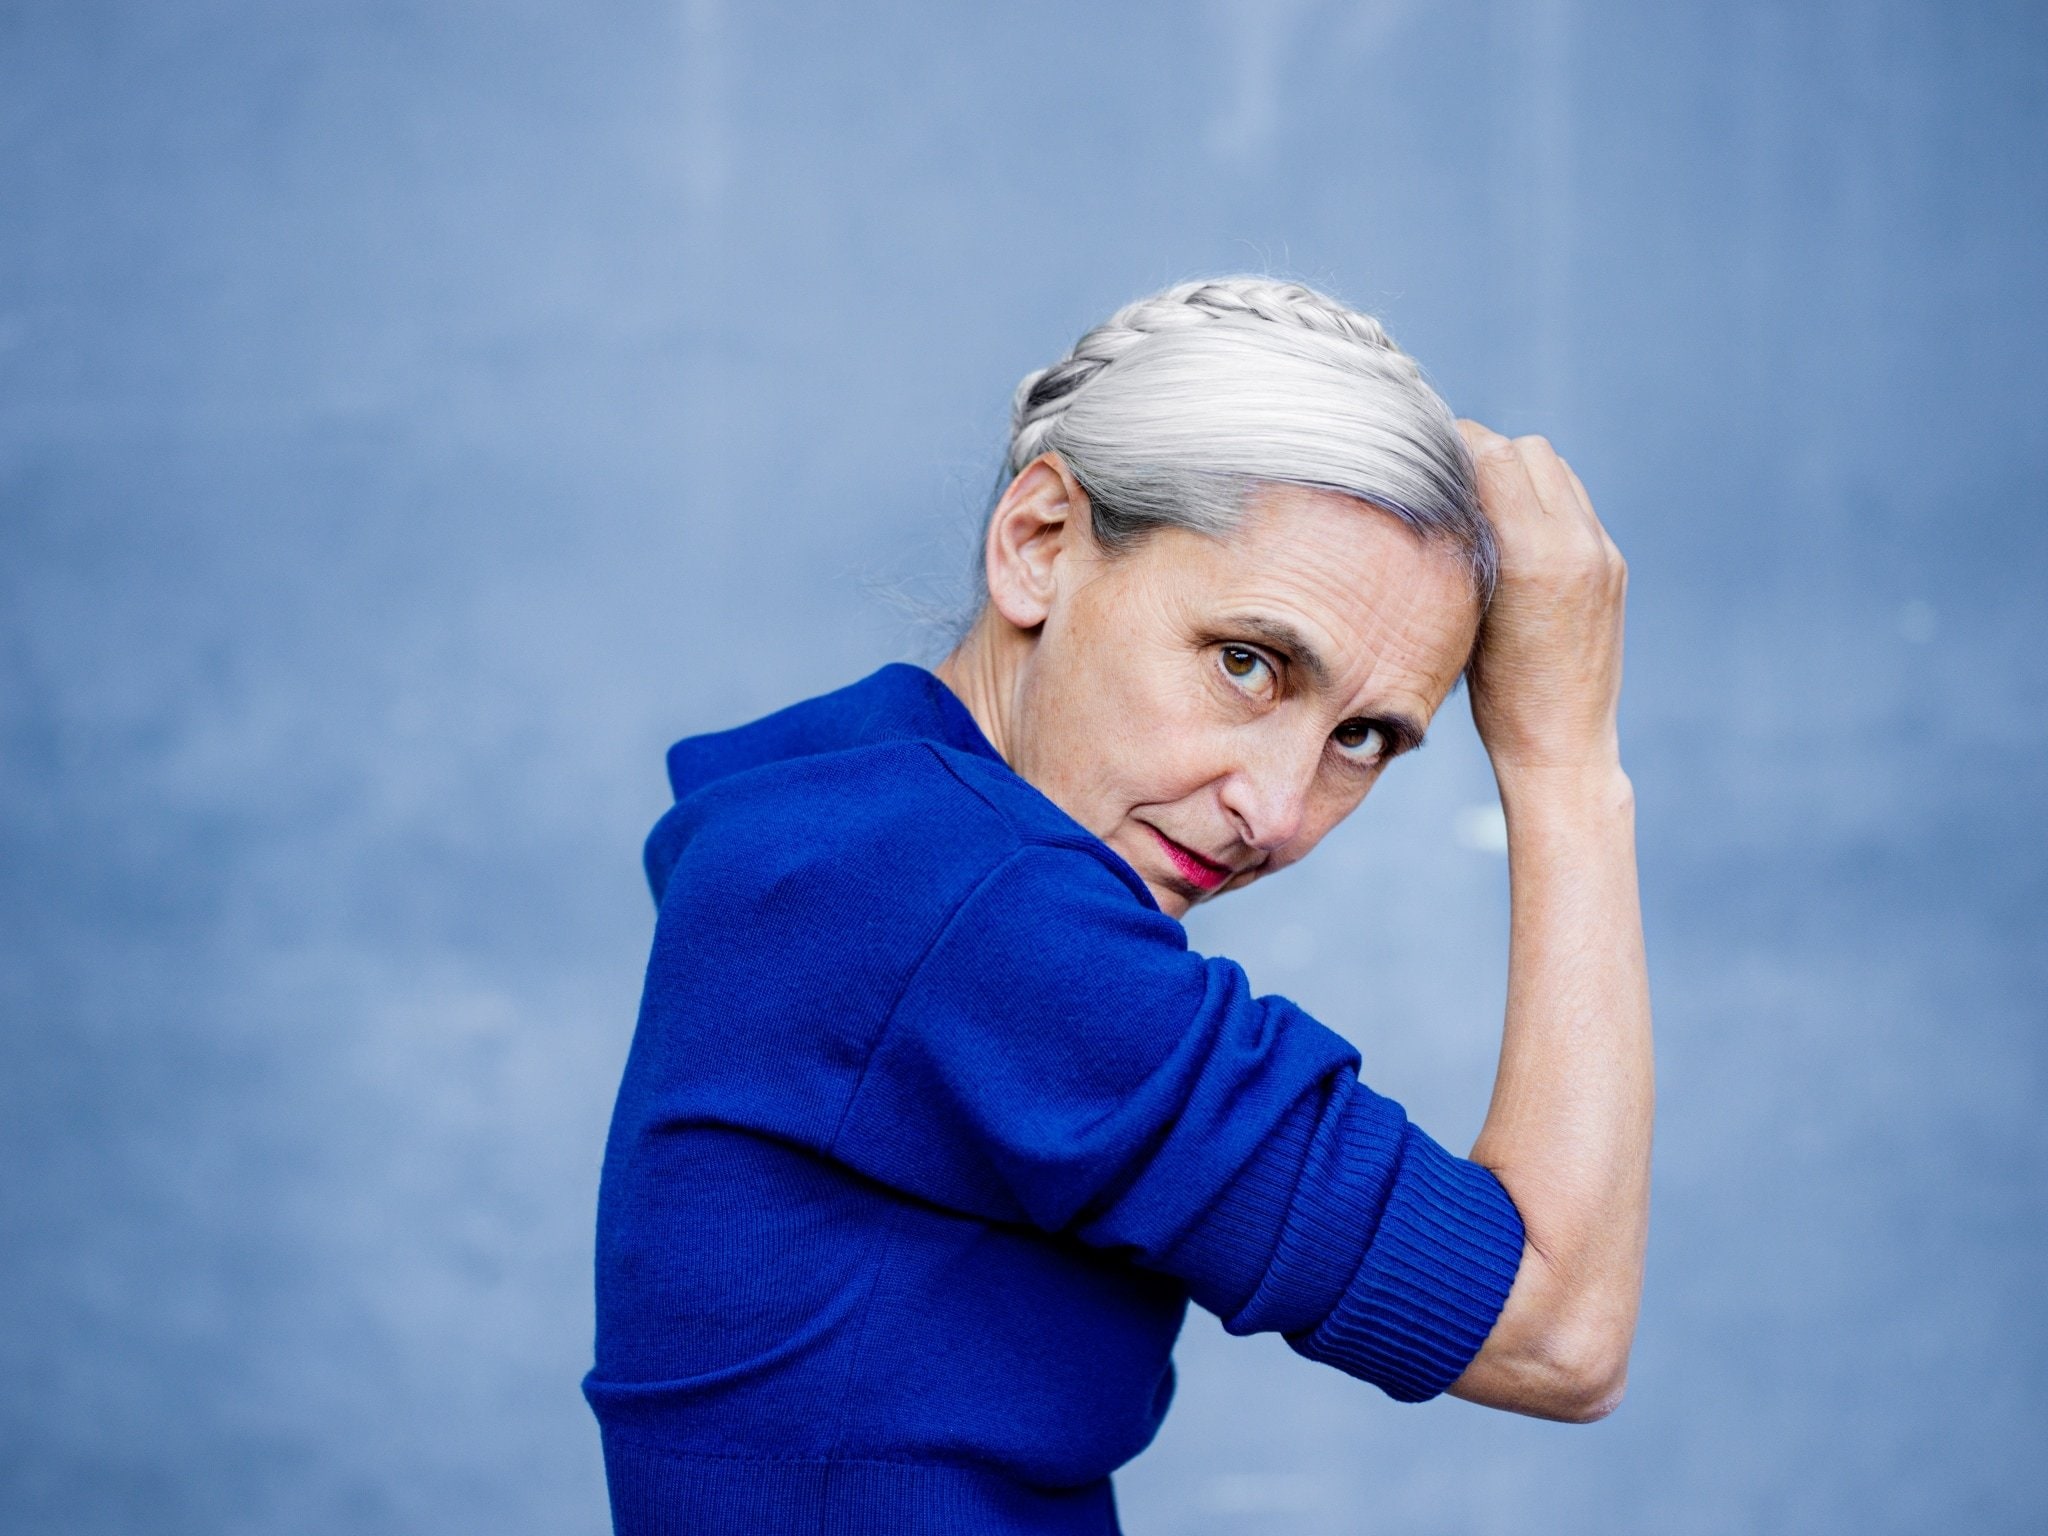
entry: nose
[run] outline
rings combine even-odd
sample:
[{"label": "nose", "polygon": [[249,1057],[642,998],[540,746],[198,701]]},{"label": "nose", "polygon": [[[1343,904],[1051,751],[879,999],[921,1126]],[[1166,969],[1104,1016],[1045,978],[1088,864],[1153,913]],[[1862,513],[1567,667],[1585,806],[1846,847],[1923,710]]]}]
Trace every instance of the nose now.
[{"label": "nose", "polygon": [[1291,842],[1301,831],[1306,819],[1310,792],[1321,755],[1319,739],[1310,751],[1293,742],[1272,742],[1261,748],[1247,751],[1222,781],[1219,798],[1241,841],[1267,855]]}]

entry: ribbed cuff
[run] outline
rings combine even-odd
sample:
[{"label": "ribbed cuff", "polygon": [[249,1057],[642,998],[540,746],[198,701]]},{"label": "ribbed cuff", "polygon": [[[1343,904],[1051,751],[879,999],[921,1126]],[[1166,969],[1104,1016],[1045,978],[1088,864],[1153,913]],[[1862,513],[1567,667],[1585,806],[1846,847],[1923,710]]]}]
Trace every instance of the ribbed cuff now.
[{"label": "ribbed cuff", "polygon": [[1264,1198],[1286,1217],[1256,1292],[1224,1325],[1233,1334],[1308,1328],[1326,1316],[1343,1295],[1371,1241],[1394,1180],[1406,1120],[1398,1104],[1377,1095],[1352,1079],[1339,1090],[1347,1097],[1321,1120],[1303,1158],[1264,1163],[1259,1176],[1270,1179],[1270,1187],[1246,1190],[1246,1198]]},{"label": "ribbed cuff", "polygon": [[1439,1394],[1464,1370],[1489,1334],[1513,1283],[1523,1251],[1523,1224],[1508,1194],[1488,1169],[1452,1155],[1410,1124],[1390,1192],[1364,1259],[1334,1309],[1317,1328],[1288,1335],[1288,1343],[1299,1353],[1373,1383],[1399,1401],[1421,1401]]}]

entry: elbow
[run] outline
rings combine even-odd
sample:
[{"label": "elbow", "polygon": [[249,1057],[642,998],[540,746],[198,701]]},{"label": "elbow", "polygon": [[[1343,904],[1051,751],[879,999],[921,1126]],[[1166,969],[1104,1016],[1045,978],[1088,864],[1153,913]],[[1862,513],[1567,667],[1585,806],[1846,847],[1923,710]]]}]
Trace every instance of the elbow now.
[{"label": "elbow", "polygon": [[1531,1241],[1513,1287],[1491,1334],[1465,1373],[1448,1389],[1455,1395],[1488,1406],[1558,1422],[1585,1424],[1605,1419],[1619,1408],[1625,1393],[1639,1297],[1639,1271],[1590,1285],[1562,1272]]},{"label": "elbow", "polygon": [[1572,1284],[1546,1261],[1542,1274],[1554,1283],[1542,1297],[1551,1304],[1538,1310],[1528,1343],[1544,1403],[1537,1414],[1565,1423],[1584,1424],[1602,1421],[1618,1409],[1625,1395],[1640,1295],[1640,1268],[1590,1283]]},{"label": "elbow", "polygon": [[1597,1336],[1562,1342],[1549,1353],[1548,1390],[1542,1416],[1577,1425],[1597,1422],[1611,1415],[1621,1405],[1627,1386],[1629,1343],[1628,1337]]},{"label": "elbow", "polygon": [[1624,1396],[1628,1370],[1629,1336],[1605,1330],[1562,1329],[1522,1334],[1513,1340],[1492,1340],[1468,1370],[1448,1389],[1453,1395],[1489,1407],[1562,1423],[1587,1424],[1606,1418],[1618,1408]]},{"label": "elbow", "polygon": [[1611,1415],[1621,1405],[1626,1389],[1626,1368],[1611,1374],[1591,1376],[1581,1382],[1575,1383],[1562,1404],[1562,1410],[1557,1416],[1563,1423],[1586,1424],[1597,1422]]}]

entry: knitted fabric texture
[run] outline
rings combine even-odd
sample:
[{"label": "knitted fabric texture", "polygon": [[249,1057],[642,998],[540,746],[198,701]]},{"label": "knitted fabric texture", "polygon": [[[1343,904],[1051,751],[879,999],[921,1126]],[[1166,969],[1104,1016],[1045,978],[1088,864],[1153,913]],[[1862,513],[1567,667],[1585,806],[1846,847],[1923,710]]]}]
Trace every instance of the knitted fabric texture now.
[{"label": "knitted fabric texture", "polygon": [[1174,1392],[1171,1352],[1190,1298],[1236,1333],[1279,1331],[1295,1350],[1413,1402],[1438,1394],[1476,1354],[1505,1300],[1522,1253],[1522,1222],[1493,1174],[1447,1152],[1359,1080],[1354,1048],[1281,996],[1255,996],[1236,964],[1195,954],[1128,864],[1007,767],[951,692],[930,672],[901,664],[736,730],[679,742],[668,755],[676,802],[647,840],[646,869],[660,908],[642,1005],[606,1149],[598,1223],[596,1360],[583,1388],[599,1420],[619,1533],[1115,1533],[1111,1473],[1150,1443]]}]

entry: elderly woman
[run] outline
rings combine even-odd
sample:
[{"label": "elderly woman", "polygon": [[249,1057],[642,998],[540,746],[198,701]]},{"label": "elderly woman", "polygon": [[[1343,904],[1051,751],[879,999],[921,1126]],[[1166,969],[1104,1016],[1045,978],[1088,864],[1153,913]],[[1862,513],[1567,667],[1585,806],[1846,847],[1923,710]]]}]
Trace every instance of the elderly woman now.
[{"label": "elderly woman", "polygon": [[[1108,1533],[1117,1529],[1109,1475],[1152,1440],[1174,1390],[1171,1350],[1191,1297],[1236,1333],[1279,1331],[1296,1351],[1414,1402],[1442,1393],[1549,1419],[1594,1420],[1619,1401],[1640,1291],[1652,1112],[1649,1016],[1632,850],[1632,797],[1616,744],[1624,569],[1575,475],[1546,443],[1457,422],[1373,320],[1298,285],[1239,278],[1182,285],[1127,307],[1017,389],[1007,483],[987,520],[980,615],[935,673],[902,664],[732,731],[681,741],[667,757],[676,798],[645,850],[660,918],[605,1161],[599,1225],[597,1359],[584,1387],[601,1424],[616,1527],[623,1533]],[[1237,965],[1188,950],[1185,912],[1303,859],[1363,798],[1465,674],[1507,816],[1512,902],[1509,994],[1494,1098],[1470,1157],[1451,1155],[1357,1077],[1358,1053],[1284,997],[1254,995]]]}]

